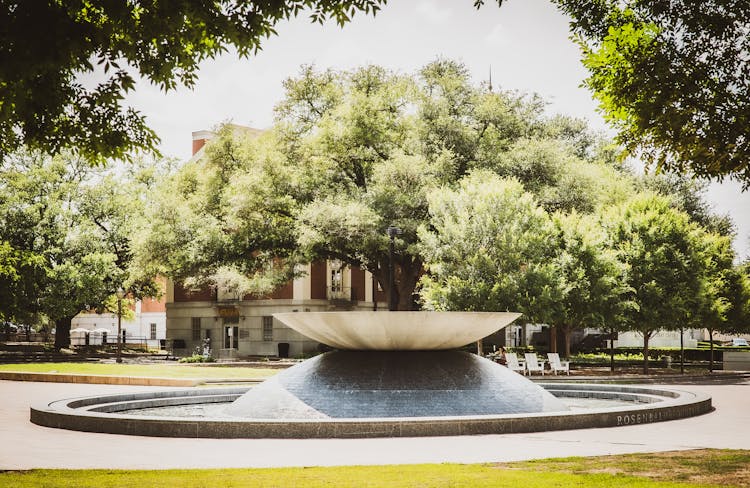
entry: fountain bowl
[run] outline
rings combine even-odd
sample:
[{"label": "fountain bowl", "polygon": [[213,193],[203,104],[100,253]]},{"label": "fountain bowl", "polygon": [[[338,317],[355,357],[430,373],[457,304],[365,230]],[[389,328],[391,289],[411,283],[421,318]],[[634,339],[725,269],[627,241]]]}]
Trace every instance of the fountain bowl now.
[{"label": "fountain bowl", "polygon": [[389,312],[357,311],[355,312],[327,312],[275,313],[274,317],[291,328],[316,341],[340,350],[376,350],[383,351],[406,350],[444,350],[455,349],[477,341],[507,326],[522,314],[513,312],[453,312],[407,311]]}]

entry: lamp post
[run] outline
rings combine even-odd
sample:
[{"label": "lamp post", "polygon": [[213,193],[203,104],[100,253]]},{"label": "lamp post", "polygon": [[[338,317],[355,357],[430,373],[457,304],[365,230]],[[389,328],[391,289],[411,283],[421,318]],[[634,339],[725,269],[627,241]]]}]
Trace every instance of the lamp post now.
[{"label": "lamp post", "polygon": [[125,293],[121,286],[116,292],[118,307],[117,338],[117,342],[116,363],[122,363],[122,340],[121,327],[122,305],[122,300],[125,295]]},{"label": "lamp post", "polygon": [[394,260],[394,242],[395,236],[400,234],[403,232],[400,228],[393,226],[389,226],[386,231],[390,239],[389,250],[389,311],[396,311],[395,281]]}]

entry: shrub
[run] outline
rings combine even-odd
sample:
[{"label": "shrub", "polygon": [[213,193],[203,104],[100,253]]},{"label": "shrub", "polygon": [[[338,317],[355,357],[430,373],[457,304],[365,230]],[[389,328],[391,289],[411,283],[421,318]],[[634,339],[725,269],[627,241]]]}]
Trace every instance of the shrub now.
[{"label": "shrub", "polygon": [[201,354],[192,354],[194,355],[179,359],[178,363],[211,363],[216,361],[212,356],[205,357]]}]

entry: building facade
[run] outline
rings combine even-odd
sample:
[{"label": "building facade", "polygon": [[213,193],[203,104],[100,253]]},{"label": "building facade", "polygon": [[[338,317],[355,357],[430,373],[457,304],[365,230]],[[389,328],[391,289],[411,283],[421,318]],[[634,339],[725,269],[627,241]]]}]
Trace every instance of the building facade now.
[{"label": "building facade", "polygon": [[387,310],[385,294],[374,281],[371,274],[356,268],[345,267],[336,262],[315,262],[304,267],[304,276],[289,282],[268,297],[232,296],[214,288],[203,288],[199,290],[188,290],[178,283],[168,282],[166,295],[167,341],[174,354],[183,356],[203,352],[205,346],[215,358],[226,359],[261,356],[301,357],[320,351],[321,345],[284,325],[273,317],[274,313],[289,312],[375,310]]},{"label": "building facade", "polygon": [[[357,310],[383,310],[387,309],[385,293],[380,289],[370,273],[357,268],[348,267],[336,261],[310,263],[301,269],[301,277],[289,282],[267,297],[237,296],[209,287],[193,290],[186,289],[179,283],[166,281],[166,333],[167,345],[175,355],[189,355],[209,349],[212,356],[220,359],[239,358],[251,356],[283,356],[298,357],[317,352],[320,345],[273,319],[273,313],[292,312]],[[192,162],[203,157],[205,143],[216,134],[203,130],[192,133]],[[233,126],[235,133],[255,135],[262,131],[246,127]]]}]

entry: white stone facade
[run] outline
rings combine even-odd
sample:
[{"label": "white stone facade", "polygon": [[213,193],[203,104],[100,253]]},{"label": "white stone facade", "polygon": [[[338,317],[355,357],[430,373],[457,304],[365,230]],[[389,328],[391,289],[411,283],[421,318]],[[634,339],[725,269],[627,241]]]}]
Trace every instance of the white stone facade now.
[{"label": "white stone facade", "polygon": [[208,338],[212,357],[219,359],[227,359],[254,356],[278,356],[301,357],[318,351],[319,343],[308,338],[272,318],[273,313],[345,310],[387,310],[382,292],[376,295],[377,305],[373,301],[373,281],[370,273],[358,271],[358,283],[352,283],[353,271],[336,263],[325,263],[325,282],[321,266],[316,276],[309,265],[304,270],[306,275],[293,281],[286,289],[286,296],[279,298],[255,299],[242,299],[216,291],[214,297],[203,296],[198,299],[182,298],[175,299],[175,285],[171,281],[167,283],[166,324],[168,343],[174,354],[184,356],[201,352]]}]

